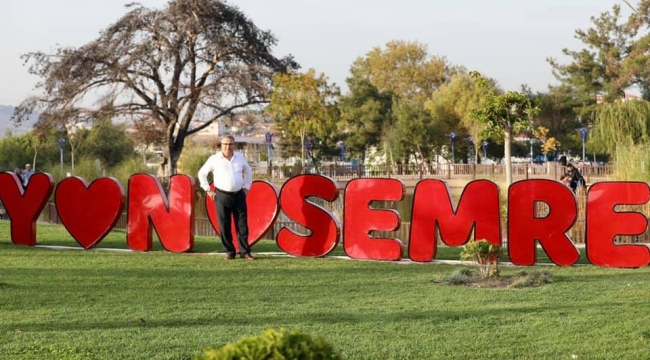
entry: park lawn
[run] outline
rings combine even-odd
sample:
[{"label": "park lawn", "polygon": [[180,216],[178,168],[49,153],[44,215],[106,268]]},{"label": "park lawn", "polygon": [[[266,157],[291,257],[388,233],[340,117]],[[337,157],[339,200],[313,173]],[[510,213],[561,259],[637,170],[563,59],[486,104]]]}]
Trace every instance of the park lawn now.
[{"label": "park lawn", "polygon": [[[492,289],[445,285],[441,281],[461,266],[344,260],[329,258],[310,259],[259,255],[257,261],[225,260],[220,256],[203,254],[220,249],[215,239],[196,238],[196,253],[179,255],[157,250],[146,253],[94,251],[63,251],[12,245],[7,221],[0,223],[0,359],[190,359],[207,346],[217,346],[259,333],[266,327],[284,328],[325,336],[346,359],[419,359],[442,358],[477,359],[605,359],[646,359],[650,353],[650,269],[613,269],[588,266],[523,268],[527,271],[542,269],[552,272],[553,282],[539,288]],[[38,244],[75,246],[74,242],[65,241],[61,226],[38,224]],[[123,232],[113,232],[100,246],[125,248]],[[278,251],[271,241],[255,245],[254,252]],[[522,268],[503,267],[502,273],[509,276]],[[441,248],[440,254],[451,258],[453,253]]]}]

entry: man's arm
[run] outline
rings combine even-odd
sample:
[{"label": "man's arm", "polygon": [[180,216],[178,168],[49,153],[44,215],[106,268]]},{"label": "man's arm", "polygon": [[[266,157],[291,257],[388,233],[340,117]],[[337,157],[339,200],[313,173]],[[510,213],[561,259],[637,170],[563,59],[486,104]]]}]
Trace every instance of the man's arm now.
[{"label": "man's arm", "polygon": [[243,187],[247,193],[250,189],[252,185],[252,170],[250,166],[247,161],[243,158]]},{"label": "man's arm", "polygon": [[207,177],[210,172],[213,171],[213,164],[212,157],[210,157],[200,169],[197,175],[199,180],[200,186],[205,192],[209,191],[209,185]]}]

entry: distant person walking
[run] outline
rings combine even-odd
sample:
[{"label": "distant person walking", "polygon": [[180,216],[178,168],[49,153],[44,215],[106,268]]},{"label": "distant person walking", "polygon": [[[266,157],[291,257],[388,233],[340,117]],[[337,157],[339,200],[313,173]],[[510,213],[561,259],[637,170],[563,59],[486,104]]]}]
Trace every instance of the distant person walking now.
[{"label": "distant person walking", "polygon": [[31,177],[34,173],[34,171],[32,168],[31,164],[26,164],[25,167],[23,174],[23,186],[26,188]]},{"label": "distant person walking", "polygon": [[567,158],[565,154],[562,154],[559,159],[559,161],[560,165],[566,167],[568,162]]},{"label": "distant person walking", "polygon": [[[214,200],[221,238],[226,254],[226,259],[234,259],[236,254],[231,231],[231,216],[234,218],[241,258],[254,261],[254,257],[250,253],[250,247],[248,243],[247,209],[246,196],[252,184],[252,170],[244,157],[238,152],[234,152],[235,138],[229,135],[223,137],[221,141],[221,150],[209,157],[198,173],[199,182],[202,189],[206,191],[207,195]],[[211,171],[215,190],[211,192],[207,177]]]}]

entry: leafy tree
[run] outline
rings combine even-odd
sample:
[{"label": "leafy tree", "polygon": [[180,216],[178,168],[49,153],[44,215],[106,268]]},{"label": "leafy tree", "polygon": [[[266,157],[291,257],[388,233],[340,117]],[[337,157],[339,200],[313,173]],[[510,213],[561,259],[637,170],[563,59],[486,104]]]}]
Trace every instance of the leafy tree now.
[{"label": "leafy tree", "polygon": [[165,134],[160,127],[157,127],[155,122],[146,116],[142,116],[133,120],[129,130],[132,138],[135,144],[141,146],[142,150],[141,149],[143,163],[146,167],[146,155],[150,147],[156,145],[164,143]]},{"label": "leafy tree", "polygon": [[[171,0],[163,10],[150,9],[136,3],[127,5],[129,12],[101,33],[97,39],[79,48],[60,48],[53,54],[38,51],[23,56],[30,65],[29,72],[43,79],[37,86],[45,93],[26,100],[16,109],[14,120],[19,123],[37,108],[43,115],[39,121],[57,118],[66,119],[70,111],[86,115],[87,119],[146,116],[165,132],[163,171],[168,175],[176,172],[176,163],[182,152],[186,137],[203,129],[212,123],[238,109],[265,102],[270,88],[272,76],[275,72],[297,67],[291,58],[279,59],[270,53],[277,40],[270,32],[261,30],[236,7],[217,0]],[[88,101],[89,95],[99,95],[99,100],[95,102]]]},{"label": "leafy tree", "polygon": [[440,143],[444,135],[444,131],[440,131],[439,124],[434,121],[434,119],[429,112],[423,110],[423,105],[413,102],[404,102],[397,105],[394,111],[397,119],[395,126],[398,141],[397,148],[399,150],[398,154],[405,158],[409,158],[411,154],[415,156],[418,165],[422,165],[427,157],[428,159],[436,143]]},{"label": "leafy tree", "polygon": [[579,29],[575,31],[575,38],[582,42],[586,48],[577,51],[564,48],[562,52],[572,60],[567,64],[561,64],[555,59],[548,59],[554,71],[555,76],[564,84],[571,86],[584,98],[589,98],[592,104],[596,102],[597,96],[602,96],[603,102],[611,102],[617,99],[624,98],[626,90],[634,85],[638,85],[646,92],[650,85],[650,60],[647,56],[650,45],[650,35],[638,36],[640,28],[649,24],[647,20],[650,6],[647,0],[643,0],[640,7],[644,14],[634,14],[626,21],[622,19],[620,5],[615,5],[610,12],[605,12],[596,17],[591,18],[593,26],[585,30]]},{"label": "leafy tree", "polygon": [[490,84],[488,80],[479,73],[474,71],[469,74],[483,92],[484,103],[478,108],[471,111],[471,116],[478,122],[485,124],[485,134],[490,135],[500,135],[504,137],[504,142],[506,181],[506,186],[509,186],[512,182],[511,143],[513,133],[531,128],[532,117],[538,113],[539,109],[533,101],[525,94],[511,91],[497,96],[494,89]]},{"label": "leafy tree", "polygon": [[350,153],[360,157],[364,160],[367,149],[372,146],[379,147],[383,139],[383,135],[387,127],[393,123],[392,106],[392,93],[382,93],[367,80],[354,77],[347,78],[349,91],[348,95],[341,97],[339,104],[344,133],[345,145]]},{"label": "leafy tree", "polygon": [[650,33],[646,32],[650,25],[650,0],[641,0],[635,10],[632,6],[633,11],[628,20],[627,25],[629,30],[634,38],[629,55],[625,60],[623,65],[626,69],[628,73],[632,75],[633,83],[637,85],[640,89],[644,100],[650,100],[650,59],[648,55],[650,51]]},{"label": "leafy tree", "polygon": [[51,128],[47,126],[42,126],[42,123],[36,123],[30,133],[31,137],[31,146],[33,150],[34,155],[32,163],[32,168],[36,170],[36,165],[39,155],[43,158],[42,154],[39,154],[39,150],[47,147],[52,144],[58,144],[58,139],[51,139],[52,132],[57,130]]},{"label": "leafy tree", "polygon": [[[64,118],[59,119],[60,121],[60,125],[66,131],[67,144],[70,149],[71,162],[71,169],[73,174],[76,174],[75,169],[75,153],[77,153],[85,142],[88,136],[89,130],[84,126],[87,122],[83,115],[77,112],[69,114]],[[48,122],[44,122],[44,124],[48,124]]]},{"label": "leafy tree", "polygon": [[[536,122],[538,125],[548,129],[547,138],[555,138],[558,143],[557,148],[559,151],[560,146],[565,150],[577,150],[581,144],[581,140],[579,135],[576,130],[583,126],[587,126],[591,118],[591,113],[583,113],[582,108],[587,104],[580,100],[576,90],[567,85],[561,85],[557,86],[550,86],[547,92],[543,93],[539,92],[535,94],[529,93],[528,95],[535,100],[541,110],[536,117]],[[550,152],[554,151],[549,149]]]},{"label": "leafy tree", "polygon": [[310,145],[322,148],[323,140],[331,136],[336,130],[339,117],[336,101],[338,100],[339,90],[334,84],[329,84],[324,74],[317,75],[313,68],[304,73],[296,73],[278,74],[274,79],[274,88],[269,105],[265,111],[276,120],[276,128],[281,135],[281,145],[288,154],[296,153],[298,148],[301,158],[301,164],[305,169],[306,146],[308,140]]},{"label": "leafy tree", "polygon": [[[399,40],[394,40],[387,43],[385,48],[375,47],[363,57],[358,58],[352,65],[351,72],[354,81],[367,81],[382,95],[392,95],[392,123],[382,129],[382,140],[391,146],[386,148],[392,155],[393,151],[400,157],[408,157],[412,154],[420,154],[420,161],[430,153],[430,149],[435,148],[443,140],[442,136],[435,136],[428,130],[420,132],[416,129],[423,129],[436,123],[439,119],[430,115],[424,107],[424,103],[436,89],[450,80],[450,77],[464,69],[450,65],[445,58],[429,55],[427,47],[417,42],[411,42]],[[412,134],[418,135],[414,137],[404,137]]]},{"label": "leafy tree", "polygon": [[594,120],[593,130],[588,140],[589,144],[598,150],[612,154],[616,154],[621,146],[631,146],[643,144],[647,144],[650,139],[650,102],[646,101],[631,101],[627,102],[616,102],[612,104],[600,105],[595,108],[592,115]]},{"label": "leafy tree", "polygon": [[23,168],[26,163],[31,163],[31,154],[30,135],[28,134],[17,136],[10,135],[0,139],[0,171],[12,171],[16,168]]},{"label": "leafy tree", "polygon": [[[565,137],[557,135],[564,147],[578,147],[581,141],[575,130],[580,127],[588,127],[597,120],[592,116],[599,116],[602,128],[603,117],[609,117],[612,111],[636,117],[634,113],[639,109],[632,106],[628,111],[616,107],[608,109],[597,106],[595,102],[612,103],[625,97],[625,91],[635,87],[641,90],[644,99],[650,100],[650,36],[647,30],[650,25],[650,0],[641,0],[635,9],[630,3],[625,2],[634,10],[626,20],[622,17],[620,5],[615,5],[612,10],[591,18],[593,26],[586,30],[576,30],[576,38],[585,45],[585,49],[577,51],[563,50],[565,54],[571,57],[571,61],[563,66],[554,59],[549,59],[556,75],[564,84],[572,89],[581,103],[576,122],[565,133]],[[610,148],[612,154],[617,152],[608,145],[603,147],[590,140],[594,149]],[[548,126],[552,134],[556,131],[553,127]],[[625,119],[622,123],[629,123],[633,119]],[[608,137],[607,142],[611,145],[613,139]]]},{"label": "leafy tree", "polygon": [[64,135],[61,131],[50,128],[40,128],[36,127],[30,132],[17,136],[6,134],[5,138],[0,139],[0,167],[3,170],[12,170],[16,168],[23,168],[27,163],[31,163],[34,170],[38,171],[42,171],[45,166],[59,162],[60,157],[60,153],[58,145],[58,139]]},{"label": "leafy tree", "polygon": [[135,155],[134,153],[133,140],[126,134],[126,124],[114,124],[108,119],[101,119],[96,121],[94,125],[88,132],[83,154],[88,157],[95,159],[100,159],[107,167],[112,167]]},{"label": "leafy tree", "polygon": [[548,135],[549,129],[539,125],[536,129],[533,129],[533,136],[538,139],[541,143],[541,149],[542,153],[546,156],[551,152],[555,152],[561,144],[555,137],[551,137]]},{"label": "leafy tree", "polygon": [[429,55],[426,46],[420,43],[400,40],[392,40],[387,43],[385,48],[375,47],[363,57],[358,58],[351,67],[351,72],[354,78],[367,80],[382,93],[393,93],[397,98],[405,100],[426,99],[441,85],[447,82],[453,74],[457,73],[460,69],[449,64],[445,58]]},{"label": "leafy tree", "polygon": [[[436,98],[435,101],[428,101],[425,105],[426,111],[432,119],[432,126],[435,126],[437,135],[434,139],[435,143],[431,145],[434,153],[443,155],[447,154],[447,158],[451,163],[452,157],[449,134],[453,132],[457,134],[460,138],[464,138],[468,136],[467,131],[460,121],[450,103],[441,98]],[[458,154],[462,146],[457,146],[454,151]]]},{"label": "leafy tree", "polygon": [[[473,138],[473,150],[476,159],[482,142],[485,138],[483,134],[485,127],[483,123],[479,122],[471,116],[471,111],[477,109],[482,102],[482,96],[483,90],[479,89],[471,78],[466,73],[461,73],[453,76],[450,82],[441,86],[438,90],[433,93],[430,99],[426,102],[425,107],[433,114],[439,114],[445,110],[454,117],[454,121],[450,123],[448,132],[452,131],[456,132],[465,133]],[[493,83],[489,82],[490,85],[494,87]]]}]

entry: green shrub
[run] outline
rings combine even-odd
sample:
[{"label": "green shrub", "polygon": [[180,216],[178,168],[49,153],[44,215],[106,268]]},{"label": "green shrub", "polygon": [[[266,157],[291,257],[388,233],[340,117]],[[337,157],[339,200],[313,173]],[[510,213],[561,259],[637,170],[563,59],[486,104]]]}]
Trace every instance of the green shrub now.
[{"label": "green shrub", "polygon": [[470,268],[466,267],[465,268],[459,269],[455,271],[468,277],[472,277],[475,275],[475,271]]},{"label": "green shrub", "polygon": [[101,161],[97,161],[83,156],[77,156],[75,159],[75,167],[73,172],[71,167],[66,169],[66,177],[68,171],[74,176],[84,177],[89,183],[96,179],[103,176]]},{"label": "green shrub", "polygon": [[471,275],[471,272],[463,271],[468,269],[460,269],[462,270],[457,270],[452,273],[446,280],[445,283],[448,285],[464,285],[468,283],[470,279]]},{"label": "green shrub", "polygon": [[334,348],[321,337],[311,337],[310,335],[298,333],[294,331],[290,332],[284,329],[277,330],[270,328],[263,331],[261,335],[242,339],[235,343],[229,343],[218,349],[210,348],[205,349],[202,355],[196,357],[197,360],[214,360],[243,359],[254,360],[271,359],[278,360],[301,359],[309,360],[326,359],[342,359],[339,355],[335,353]]},{"label": "green shrub", "polygon": [[472,240],[465,245],[461,253],[461,260],[470,260],[474,261],[478,264],[482,276],[485,278],[499,275],[498,262],[503,254],[503,249],[501,246],[492,244],[486,240],[482,239],[478,240]]},{"label": "green shrub", "polygon": [[206,148],[198,146],[195,144],[190,144],[184,149],[178,162],[178,173],[187,175],[196,178],[198,184],[198,179],[197,175],[199,170],[202,166],[207,160],[214,152],[212,152]]}]

